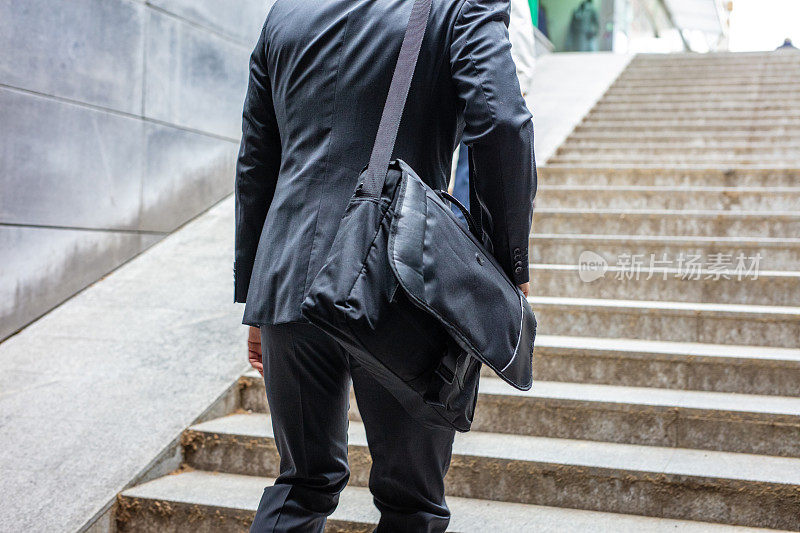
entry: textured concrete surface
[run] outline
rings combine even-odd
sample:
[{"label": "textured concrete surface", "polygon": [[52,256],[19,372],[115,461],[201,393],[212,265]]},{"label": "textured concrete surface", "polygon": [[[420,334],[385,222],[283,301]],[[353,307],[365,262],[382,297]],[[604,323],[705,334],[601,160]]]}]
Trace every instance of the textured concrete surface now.
[{"label": "textured concrete surface", "polygon": [[[702,449],[794,457],[800,457],[800,443],[795,438],[800,432],[800,399],[787,397],[734,394],[569,382],[547,381],[537,373],[538,380],[531,391],[516,391],[486,370],[480,384],[479,397],[472,429],[476,431],[589,440],[668,447]],[[259,375],[249,372],[240,379],[240,398],[242,409],[258,412],[267,412],[263,381]],[[350,420],[361,421],[352,398]],[[800,368],[800,351],[796,351],[795,374]],[[211,428],[216,423],[212,421],[205,425]]]},{"label": "textured concrete surface", "polygon": [[800,352],[796,349],[670,342],[665,341],[539,335],[537,339],[536,356],[534,360],[534,379],[583,383],[594,383],[688,390],[725,392],[786,396],[800,396]]},{"label": "textured concrete surface", "polygon": [[[472,431],[456,436],[450,470],[447,477],[447,494],[454,496],[500,501],[609,511],[669,518],[683,518],[753,526],[791,529],[800,527],[796,510],[800,500],[797,490],[800,459],[721,452],[574,440]],[[278,458],[268,417],[261,414],[237,414],[196,425],[188,430],[183,439],[188,466],[196,469],[259,476],[277,476]],[[351,420],[348,434],[351,483],[357,486],[367,486],[370,461],[363,424]]]},{"label": "textured concrete surface", "polygon": [[228,199],[124,266],[0,344],[0,472],[0,490],[5,502],[0,508],[0,531],[75,531],[101,510],[240,375],[246,366],[241,307],[231,303],[233,202]]},{"label": "textured concrete surface", "polygon": [[537,58],[534,74],[534,89],[529,101],[534,118],[536,160],[539,165],[544,165],[571,131],[591,108],[630,61],[631,56],[611,53],[561,53]]},{"label": "textured concrete surface", "polygon": [[722,344],[726,344],[796,348],[800,347],[800,307],[702,303],[688,302],[571,298],[536,296],[528,299],[537,316],[540,332],[549,335],[578,335],[600,337]]},{"label": "textured concrete surface", "polygon": [[733,268],[718,275],[707,268],[699,269],[691,276],[679,268],[649,268],[649,257],[640,268],[637,276],[631,266],[620,266],[620,260],[609,266],[602,277],[588,282],[581,280],[579,265],[530,264],[531,281],[536,288],[536,295],[547,296],[650,300],[657,300],[668,294],[671,301],[695,302],[714,301],[718,303],[793,306],[800,302],[800,272],[759,271],[758,278],[737,276]]},{"label": "textured concrete surface", "polygon": [[800,265],[800,238],[763,238],[699,236],[625,235],[535,233],[531,237],[531,262],[538,264],[550,264],[577,265],[582,252],[588,250],[600,255],[611,265],[618,264],[623,257],[641,253],[640,257],[649,259],[652,253],[657,259],[665,256],[669,259],[676,258],[681,254],[685,256],[697,255],[705,259],[715,253],[726,254],[736,258],[741,253],[746,258],[760,256],[759,269],[796,271]]},{"label": "textured concrete surface", "polygon": [[[274,482],[269,478],[194,471],[162,478],[126,491],[123,500],[130,508],[127,515],[128,521],[122,531],[152,532],[169,531],[213,533],[241,530],[241,522],[249,524],[259,501],[253,495]],[[447,501],[453,515],[448,531],[484,533],[489,526],[496,531],[511,532],[534,531],[544,533],[580,532],[585,533],[603,533],[611,531],[619,533],[664,533],[673,531],[705,533],[754,533],[765,530],[717,525],[697,522],[622,515],[618,514],[449,497]],[[377,513],[372,505],[372,496],[366,488],[348,487],[342,494],[339,506],[329,522],[327,531],[344,532],[370,532],[377,521]],[[172,513],[158,512],[168,507]],[[186,519],[190,516],[196,517],[193,523]]]},{"label": "textured concrete surface", "polygon": [[[0,215],[0,268],[4,269],[0,290],[0,340],[141,251],[231,192],[234,159],[240,133],[240,116],[247,78],[248,58],[271,1],[247,0],[230,9],[220,2],[175,0],[76,0],[69,2],[0,0],[0,101],[0,142],[5,146],[0,161]],[[21,263],[16,258],[24,253],[24,268],[11,269],[5,265]]]}]

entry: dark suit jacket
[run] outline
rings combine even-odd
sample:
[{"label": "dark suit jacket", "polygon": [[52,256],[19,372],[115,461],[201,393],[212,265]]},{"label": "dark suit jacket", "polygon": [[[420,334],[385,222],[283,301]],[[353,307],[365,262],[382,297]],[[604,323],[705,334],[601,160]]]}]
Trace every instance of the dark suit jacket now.
[{"label": "dark suit jacket", "polygon": [[[235,301],[246,302],[244,323],[254,325],[284,323],[300,319],[300,303],[324,262],[360,172],[367,163],[412,3],[408,0],[277,0],[270,11],[250,62],[250,80],[243,111],[243,133],[236,174]],[[472,148],[475,184],[480,201],[471,211],[480,217],[492,240],[496,258],[516,284],[528,281],[528,240],[536,182],[531,115],[524,104],[510,51],[507,28],[510,8],[508,0],[433,0],[432,10],[394,152],[434,188],[446,188],[454,149],[461,137]]]}]

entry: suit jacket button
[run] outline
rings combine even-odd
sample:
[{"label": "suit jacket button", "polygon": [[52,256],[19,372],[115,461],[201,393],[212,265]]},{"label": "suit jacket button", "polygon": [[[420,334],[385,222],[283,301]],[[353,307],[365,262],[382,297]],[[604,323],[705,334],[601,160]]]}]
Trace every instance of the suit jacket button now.
[{"label": "suit jacket button", "polygon": [[521,266],[517,266],[515,269],[515,273],[518,274],[520,274],[522,271],[523,270]]}]

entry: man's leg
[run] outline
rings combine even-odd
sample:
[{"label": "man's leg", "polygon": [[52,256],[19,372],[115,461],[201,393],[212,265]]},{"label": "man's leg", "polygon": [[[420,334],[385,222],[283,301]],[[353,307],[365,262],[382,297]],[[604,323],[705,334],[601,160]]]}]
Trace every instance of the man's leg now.
[{"label": "man's leg", "polygon": [[322,532],[328,515],[334,511],[341,491],[349,478],[347,459],[347,415],[349,396],[349,380],[347,356],[340,346],[323,332],[310,324],[291,323],[261,328],[265,384],[276,443],[281,458],[280,475],[273,486],[265,489],[250,532],[257,533],[297,531]]},{"label": "man's leg", "polygon": [[444,477],[449,466],[455,430],[436,430],[427,428],[411,417],[390,392],[377,382],[360,366],[351,359],[351,372],[358,408],[365,425],[369,447],[373,462],[369,483],[376,507],[381,511],[381,518],[376,533],[408,533],[445,532],[451,516],[444,499]]}]

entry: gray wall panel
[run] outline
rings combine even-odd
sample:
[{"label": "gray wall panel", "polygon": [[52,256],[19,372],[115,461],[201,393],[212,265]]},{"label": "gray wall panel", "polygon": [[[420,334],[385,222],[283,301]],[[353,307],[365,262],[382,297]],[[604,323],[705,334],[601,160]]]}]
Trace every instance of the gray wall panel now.
[{"label": "gray wall panel", "polygon": [[237,139],[240,134],[240,122],[233,117],[240,117],[246,88],[250,50],[184,22],[155,11],[149,11],[147,40],[145,101],[144,112],[147,117],[205,132],[214,133]]},{"label": "gray wall panel", "polygon": [[7,89],[0,89],[0,142],[4,148],[0,163],[0,222],[7,223],[117,229],[138,227],[141,181],[143,169],[143,124],[140,120]]},{"label": "gray wall panel", "polygon": [[[241,108],[246,90],[249,56],[271,2],[267,0],[239,0],[235,3],[213,0],[0,0],[0,197],[0,261],[6,264],[0,286],[0,339],[139,252],[143,247],[195,216],[231,191],[236,151],[241,130]],[[8,260],[10,256],[26,258],[21,263]],[[79,231],[75,228],[97,229],[102,231]]]},{"label": "gray wall panel", "polygon": [[254,46],[273,0],[267,0],[252,2],[236,2],[232,8],[221,8],[220,0],[149,0],[148,4],[153,5],[187,19],[198,24],[206,26],[237,40],[249,47]]},{"label": "gray wall panel", "polygon": [[140,113],[141,107],[145,6],[139,3],[126,0],[71,0],[67,2],[48,0],[0,0],[0,82],[17,87],[76,100],[132,113]]},{"label": "gray wall panel", "polygon": [[12,333],[115,268],[158,240],[160,236],[132,233],[0,226],[0,340]]},{"label": "gray wall panel", "polygon": [[141,229],[164,232],[171,231],[232,191],[237,147],[235,143],[166,126],[148,124],[146,130],[146,167],[143,186]]}]

